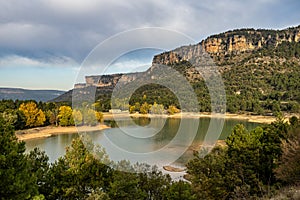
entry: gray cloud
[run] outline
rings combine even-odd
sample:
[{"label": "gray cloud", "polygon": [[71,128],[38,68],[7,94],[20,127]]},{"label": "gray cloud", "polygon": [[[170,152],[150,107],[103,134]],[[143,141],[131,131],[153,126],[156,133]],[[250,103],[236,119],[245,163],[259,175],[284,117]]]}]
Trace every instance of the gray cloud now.
[{"label": "gray cloud", "polygon": [[65,0],[29,0],[25,1],[15,0],[0,0],[0,52],[1,56],[6,56],[15,54],[19,56],[29,57],[35,59],[49,59],[46,57],[67,57],[80,63],[92,48],[105,39],[119,32],[134,28],[147,27],[162,27],[171,29],[185,33],[193,37],[198,41],[211,34],[225,31],[229,29],[246,27],[263,28],[281,28],[296,24],[300,22],[300,13],[297,9],[300,5],[298,0],[289,0],[285,1],[273,0],[248,0],[244,1],[234,0],[221,0],[213,1],[205,0],[201,1],[193,0],[189,0],[183,1],[175,0],[134,0],[130,1],[110,0],[87,0],[83,1]]}]

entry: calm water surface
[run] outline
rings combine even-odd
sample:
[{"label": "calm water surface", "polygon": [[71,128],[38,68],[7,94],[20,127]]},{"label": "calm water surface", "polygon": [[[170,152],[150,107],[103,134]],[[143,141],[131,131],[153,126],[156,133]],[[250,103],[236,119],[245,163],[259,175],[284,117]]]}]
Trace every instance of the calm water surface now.
[{"label": "calm water surface", "polygon": [[[161,118],[135,118],[133,123],[127,120],[120,120],[117,127],[100,131],[87,133],[86,136],[91,138],[94,143],[104,147],[112,160],[120,160],[124,159],[129,160],[132,162],[147,162],[150,164],[156,164],[160,163],[165,164],[173,160],[179,165],[185,163],[188,159],[192,158],[193,150],[197,150],[205,138],[210,122],[211,118],[205,118],[195,119],[191,118],[187,119]],[[50,162],[53,162],[61,156],[65,155],[65,148],[70,145],[73,138],[78,137],[78,134],[64,134],[47,138],[43,138],[26,141],[27,152],[36,147],[38,147],[46,152],[50,159]],[[240,123],[244,124],[247,129],[252,129],[260,124],[236,120],[226,119],[219,139],[224,139],[228,136],[235,125]],[[211,128],[218,128],[218,123],[215,123]],[[113,126],[116,124],[110,122]]]}]

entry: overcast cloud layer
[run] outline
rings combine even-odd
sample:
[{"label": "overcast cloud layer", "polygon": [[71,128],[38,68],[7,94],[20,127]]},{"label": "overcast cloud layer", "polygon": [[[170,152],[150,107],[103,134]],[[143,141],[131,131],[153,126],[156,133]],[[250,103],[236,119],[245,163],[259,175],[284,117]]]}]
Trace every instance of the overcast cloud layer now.
[{"label": "overcast cloud layer", "polygon": [[0,0],[0,68],[29,66],[34,67],[78,67],[90,51],[99,43],[113,35],[129,29],[147,27],[162,27],[181,32],[190,36],[198,42],[209,35],[233,29],[247,27],[252,28],[266,28],[279,29],[300,24],[300,1],[296,0],[247,0],[243,1],[237,0],[187,0],[183,1],[171,0],[130,0],[126,1],[118,0],[86,0],[82,1],[70,0]]}]

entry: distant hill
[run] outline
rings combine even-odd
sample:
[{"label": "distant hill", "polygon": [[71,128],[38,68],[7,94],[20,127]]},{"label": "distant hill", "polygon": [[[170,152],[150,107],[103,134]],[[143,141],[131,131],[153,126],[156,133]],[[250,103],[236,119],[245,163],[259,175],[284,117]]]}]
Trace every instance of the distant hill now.
[{"label": "distant hill", "polygon": [[17,88],[0,88],[0,99],[8,99],[17,100],[15,99],[24,100],[29,100],[44,101],[48,101],[57,97],[65,93],[65,91],[55,90],[32,90]]}]

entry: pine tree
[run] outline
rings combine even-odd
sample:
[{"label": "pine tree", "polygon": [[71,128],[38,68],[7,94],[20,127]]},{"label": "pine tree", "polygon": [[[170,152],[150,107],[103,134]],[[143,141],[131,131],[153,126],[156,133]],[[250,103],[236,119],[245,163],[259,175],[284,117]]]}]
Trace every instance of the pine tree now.
[{"label": "pine tree", "polygon": [[0,199],[29,199],[35,196],[38,192],[36,182],[36,178],[35,174],[31,173],[30,169],[30,165],[24,153],[25,151],[25,142],[19,142],[15,136],[13,126],[4,120],[2,116],[0,116],[0,181]]}]

